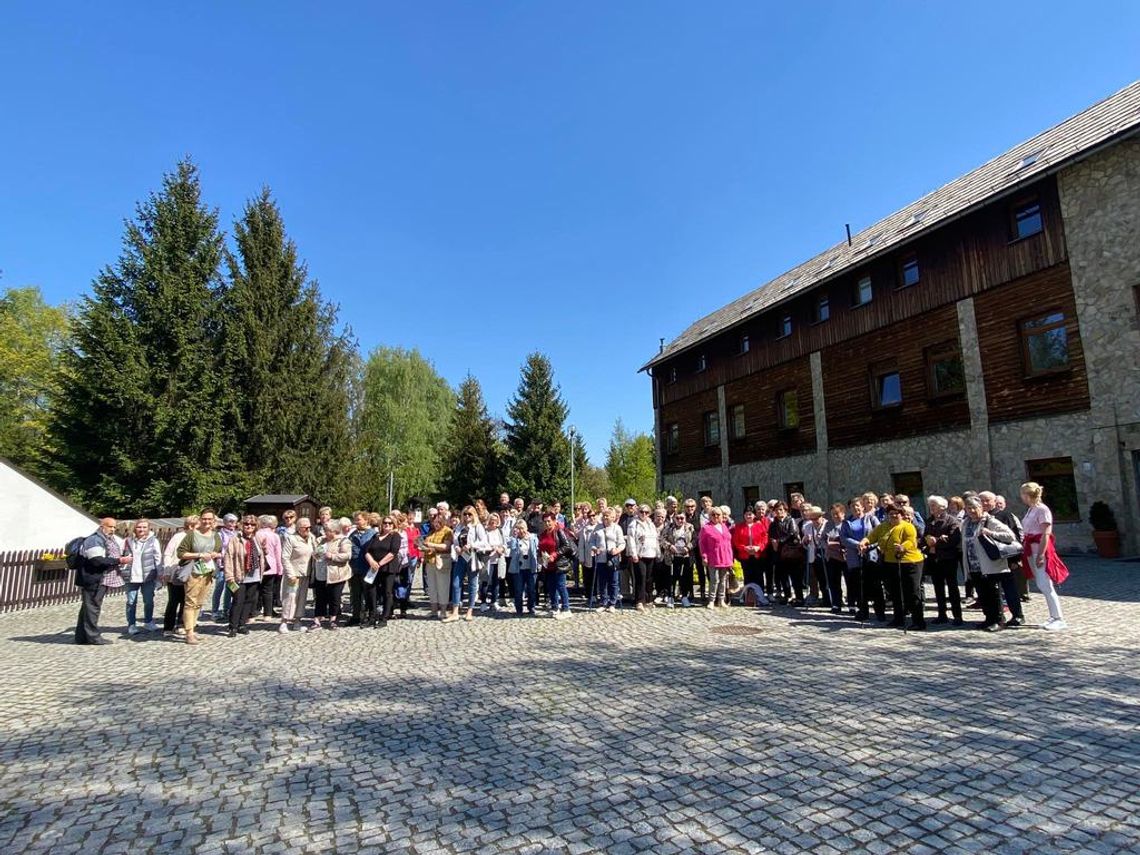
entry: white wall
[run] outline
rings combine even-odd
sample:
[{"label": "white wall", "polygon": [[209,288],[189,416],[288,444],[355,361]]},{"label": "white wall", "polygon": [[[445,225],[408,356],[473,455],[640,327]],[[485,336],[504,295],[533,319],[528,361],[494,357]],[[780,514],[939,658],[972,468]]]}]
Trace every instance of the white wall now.
[{"label": "white wall", "polygon": [[91,533],[98,525],[94,519],[76,510],[5,462],[0,460],[0,552],[30,549],[45,549],[61,547],[74,537]]}]

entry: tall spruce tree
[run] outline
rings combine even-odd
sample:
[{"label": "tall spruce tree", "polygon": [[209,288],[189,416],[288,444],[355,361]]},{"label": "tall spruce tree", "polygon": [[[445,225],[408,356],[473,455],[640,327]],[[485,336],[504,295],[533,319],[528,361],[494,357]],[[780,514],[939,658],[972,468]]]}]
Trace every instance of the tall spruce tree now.
[{"label": "tall spruce tree", "polygon": [[512,494],[549,502],[558,499],[566,503],[569,495],[569,441],[563,430],[568,410],[554,381],[551,363],[545,355],[537,352],[529,355],[523,366],[518,391],[509,404],[506,431],[507,461],[507,487]]},{"label": "tall spruce tree", "polygon": [[162,189],[137,207],[135,219],[127,222],[121,256],[94,280],[92,295],[81,302],[63,358],[58,395],[53,403],[50,436],[56,455],[54,478],[95,511],[129,515],[173,515],[195,507],[214,495],[220,452],[220,414],[228,409],[216,372],[219,347],[218,290],[223,247],[217,212],[202,204],[198,169],[187,159],[163,178]]},{"label": "tall spruce tree", "polygon": [[222,374],[233,393],[227,417],[227,468],[231,474],[229,481],[235,493],[268,492],[307,493],[334,504],[343,500],[346,487],[343,467],[328,465],[328,453],[342,455],[350,440],[349,401],[355,346],[350,334],[337,331],[337,309],[321,299],[318,284],[310,278],[293,241],[287,237],[281,212],[267,187],[248,203],[234,226],[235,253],[228,256],[229,282],[224,294]]},{"label": "tall spruce tree", "polygon": [[440,488],[441,493],[452,502],[466,504],[481,497],[491,504],[502,487],[502,445],[495,423],[488,415],[480,385],[473,376],[468,375],[461,384],[445,450],[445,460]]}]

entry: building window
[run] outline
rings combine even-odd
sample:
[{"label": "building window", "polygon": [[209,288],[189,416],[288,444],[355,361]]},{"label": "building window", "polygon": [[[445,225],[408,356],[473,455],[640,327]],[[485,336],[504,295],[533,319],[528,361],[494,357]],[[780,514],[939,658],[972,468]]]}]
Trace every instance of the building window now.
[{"label": "building window", "polygon": [[668,379],[669,384],[674,384],[677,382],[678,376],[677,368],[672,366],[669,370]]},{"label": "building window", "polygon": [[780,392],[777,397],[777,424],[781,430],[795,430],[799,427],[798,396],[796,389],[788,389]]},{"label": "building window", "polygon": [[758,486],[745,486],[743,489],[743,503],[745,508],[753,508],[760,499],[759,488]]},{"label": "building window", "polygon": [[1043,223],[1042,212],[1039,200],[1035,197],[1013,204],[1011,210],[1011,236],[1013,240],[1020,240],[1040,233],[1043,229]]},{"label": "building window", "polygon": [[779,327],[778,338],[784,338],[789,337],[792,333],[792,320],[791,316],[785,316],[781,318]]},{"label": "building window", "polygon": [[731,408],[730,415],[730,439],[741,439],[745,437],[746,433],[745,413],[743,404],[736,404]]},{"label": "building window", "polygon": [[750,352],[750,337],[748,334],[740,335],[739,346],[739,354],[742,355]]},{"label": "building window", "polygon": [[666,454],[675,454],[679,452],[680,432],[678,423],[670,423],[666,429]]},{"label": "building window", "polygon": [[895,495],[906,495],[910,500],[910,505],[925,514],[924,484],[921,471],[892,473],[893,490]]},{"label": "building window", "polygon": [[860,279],[857,283],[853,295],[853,306],[857,307],[868,304],[873,300],[873,291],[872,280],[868,275]]},{"label": "building window", "polygon": [[920,270],[917,255],[911,254],[903,258],[900,263],[899,272],[899,288],[905,288],[910,287],[919,283],[920,279]]},{"label": "building window", "polygon": [[707,368],[707,359],[706,354],[702,353],[697,356],[695,371],[698,373],[704,372]]},{"label": "building window", "polygon": [[829,302],[828,296],[824,295],[818,298],[814,306],[813,323],[821,323],[827,321],[830,315]]},{"label": "building window", "polygon": [[927,349],[925,357],[928,387],[930,397],[938,397],[961,394],[966,388],[963,364],[959,347],[956,342],[946,342]]},{"label": "building window", "polygon": [[784,490],[785,500],[790,507],[793,494],[798,494],[802,496],[806,493],[803,482],[788,482],[784,484]]},{"label": "building window", "polygon": [[872,374],[872,406],[876,409],[885,409],[900,406],[902,402],[901,381],[899,372],[894,369],[878,370]]},{"label": "building window", "polygon": [[1069,352],[1064,312],[1055,311],[1020,322],[1020,332],[1024,367],[1026,376],[1036,376],[1064,370],[1069,367]]},{"label": "building window", "polygon": [[704,432],[704,443],[706,447],[719,445],[720,441],[720,431],[719,416],[716,411],[710,411],[705,413],[703,418]]},{"label": "building window", "polygon": [[1038,482],[1044,488],[1043,501],[1050,508],[1055,522],[1079,522],[1081,518],[1079,512],[1072,457],[1060,457],[1025,461],[1027,480]]},{"label": "building window", "polygon": [[1136,325],[1140,328],[1140,285],[1135,285],[1132,290],[1134,299],[1136,319]]}]

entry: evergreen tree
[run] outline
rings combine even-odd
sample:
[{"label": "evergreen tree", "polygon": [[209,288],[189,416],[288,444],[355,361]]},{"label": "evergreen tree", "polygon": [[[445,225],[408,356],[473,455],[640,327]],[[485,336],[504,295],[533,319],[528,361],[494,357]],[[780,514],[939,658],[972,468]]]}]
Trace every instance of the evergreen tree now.
[{"label": "evergreen tree", "polygon": [[343,466],[328,466],[328,453],[343,454],[350,440],[349,398],[355,346],[349,334],[337,331],[337,309],[321,299],[318,284],[310,278],[293,241],[287,236],[281,214],[267,187],[248,204],[234,227],[235,254],[228,256],[229,280],[223,303],[223,376],[232,393],[226,421],[228,483],[234,492],[231,501],[238,501],[253,492],[307,493],[329,503],[341,502],[347,486]]},{"label": "evergreen tree", "polygon": [[622,502],[626,498],[633,498],[640,503],[656,495],[656,473],[655,450],[652,438],[645,433],[632,434],[626,430],[622,421],[619,417],[615,424],[607,455],[606,470],[611,488],[615,493],[614,502]]},{"label": "evergreen tree", "polygon": [[599,498],[608,497],[609,491],[609,479],[605,468],[596,466],[590,463],[581,434],[576,433],[573,440],[574,446],[574,463],[575,471],[574,500],[579,501],[587,501],[593,504]]},{"label": "evergreen tree", "polygon": [[507,463],[507,486],[512,495],[521,495],[528,499],[536,498],[548,503],[556,499],[567,501],[569,494],[569,442],[563,430],[568,410],[553,380],[553,371],[549,360],[545,355],[536,352],[529,355],[523,367],[518,391],[508,406],[508,420],[506,428]]},{"label": "evergreen tree", "polygon": [[480,385],[473,376],[468,375],[461,384],[448,438],[445,448],[445,459],[440,491],[451,502],[463,505],[482,497],[491,505],[497,497],[503,480],[501,471],[502,447],[494,421],[488,415]]},{"label": "evergreen tree", "polygon": [[131,515],[174,515],[199,505],[210,493],[219,462],[220,416],[229,406],[219,393],[216,355],[219,351],[218,274],[224,248],[217,213],[203,206],[197,168],[187,159],[163,179],[162,189],[137,207],[135,220],[127,222],[122,254],[93,283],[94,294],[82,301],[63,357],[59,391],[54,403],[49,437],[55,448],[55,478],[95,511]]},{"label": "evergreen tree", "polygon": [[403,505],[411,496],[432,496],[436,490],[441,469],[441,461],[456,397],[446,382],[417,350],[381,347],[371,353],[364,367],[358,401],[353,418],[356,452],[350,496],[355,507],[378,509],[387,506],[389,473],[393,476],[396,506]]}]

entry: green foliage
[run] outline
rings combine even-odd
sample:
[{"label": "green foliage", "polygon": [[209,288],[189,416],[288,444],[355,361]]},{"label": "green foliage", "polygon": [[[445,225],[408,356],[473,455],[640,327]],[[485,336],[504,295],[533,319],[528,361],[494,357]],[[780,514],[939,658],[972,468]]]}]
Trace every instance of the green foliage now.
[{"label": "green foliage", "polygon": [[38,287],[8,289],[0,298],[0,454],[18,466],[37,474],[43,472],[43,463],[51,458],[46,429],[50,400],[57,391],[59,363],[69,329],[70,313],[68,306],[54,307],[46,304]]},{"label": "green foliage", "polygon": [[267,188],[248,203],[233,228],[236,253],[228,256],[229,282],[224,294],[220,359],[226,390],[225,428],[227,481],[242,493],[230,501],[259,492],[308,493],[327,503],[343,503],[348,478],[344,466],[329,463],[343,455],[350,444],[349,399],[356,345],[348,333],[337,333],[337,309],[321,300],[317,283],[310,279],[293,242],[287,235],[279,209]]},{"label": "green foliage", "polygon": [[576,433],[573,438],[574,452],[574,477],[575,481],[573,501],[587,501],[592,504],[602,497],[608,497],[610,487],[608,474],[604,468],[592,465],[589,461],[581,435]]},{"label": "green foliage", "polygon": [[440,486],[440,493],[455,505],[463,505],[481,497],[491,505],[500,491],[503,480],[502,463],[504,449],[494,421],[488,415],[480,385],[473,376],[468,375],[461,384],[448,438],[444,452],[443,475]]},{"label": "green foliage", "polygon": [[647,501],[656,495],[656,476],[655,443],[647,433],[632,434],[627,431],[620,418],[615,423],[607,455],[606,468],[612,493],[611,504],[618,504],[632,497],[639,502]]},{"label": "green foliage", "polygon": [[137,207],[135,220],[127,222],[122,252],[116,264],[107,267],[93,283],[94,294],[82,301],[62,361],[62,370],[49,430],[55,453],[54,477],[96,512],[107,510],[122,514],[171,514],[193,507],[209,496],[220,457],[219,419],[225,408],[218,375],[220,266],[224,251],[216,213],[202,205],[197,168],[186,159],[164,177],[162,189]]},{"label": "green foliage", "polygon": [[550,361],[545,355],[536,352],[529,355],[522,369],[518,391],[508,406],[508,421],[506,426],[507,468],[507,488],[512,495],[539,499],[548,503],[556,499],[567,501],[569,493],[569,442],[563,430],[568,410],[553,380],[553,372]]},{"label": "green foliage", "polygon": [[1102,501],[1094,501],[1090,507],[1089,514],[1089,523],[1095,531],[1114,531],[1118,530],[1118,525],[1114,513],[1108,505]]},{"label": "green foliage", "polygon": [[352,467],[351,504],[356,507],[386,508],[389,472],[394,473],[396,504],[401,506],[412,496],[432,496],[436,491],[441,468],[441,462],[456,396],[431,363],[416,350],[381,347],[371,353],[363,369],[360,392],[356,399],[362,402],[353,415],[352,424],[356,446],[356,458]]}]

